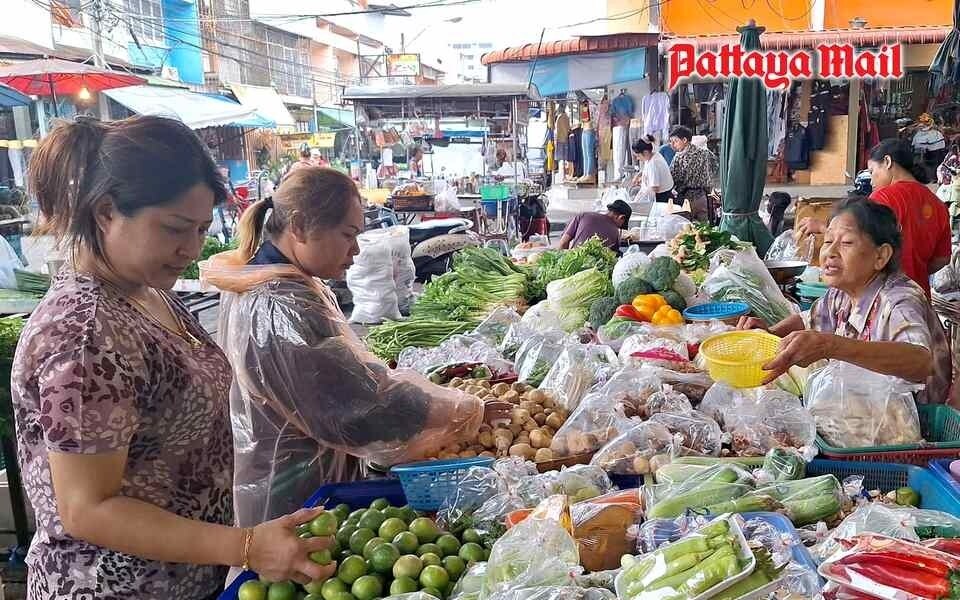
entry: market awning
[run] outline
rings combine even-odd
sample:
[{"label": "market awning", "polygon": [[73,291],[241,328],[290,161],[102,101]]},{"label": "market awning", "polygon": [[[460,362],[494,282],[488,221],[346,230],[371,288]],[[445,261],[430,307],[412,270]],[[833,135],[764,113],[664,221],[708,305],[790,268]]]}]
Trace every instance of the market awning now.
[{"label": "market awning", "polygon": [[253,109],[261,115],[274,122],[279,131],[295,131],[296,123],[279,94],[271,87],[230,84],[230,88],[236,96],[240,103],[246,107]]},{"label": "market awning", "polygon": [[579,37],[573,39],[545,42],[541,44],[527,44],[494,51],[484,54],[481,59],[482,64],[487,65],[502,63],[531,61],[535,59],[552,58],[562,56],[610,52],[647,47],[656,47],[660,39],[660,33],[631,33],[602,36]]},{"label": "market awning", "polygon": [[[761,48],[782,50],[795,49],[812,49],[821,44],[849,43],[862,47],[875,47],[883,45],[904,44],[938,44],[944,41],[952,27],[946,26],[909,26],[893,28],[846,29],[823,31],[808,31],[773,33],[765,33],[761,38]],[[668,38],[664,40],[666,48],[679,43],[693,44],[699,50],[717,49],[721,46],[739,44],[740,35],[706,35],[700,36]]]},{"label": "market awning", "polygon": [[341,128],[347,127],[352,128],[355,124],[355,117],[353,109],[320,106],[317,110],[322,116],[320,123],[321,127],[326,126],[325,121],[331,123],[330,127]]},{"label": "market awning", "polygon": [[230,125],[244,125],[257,117],[256,111],[240,104],[178,88],[141,85],[107,90],[103,93],[137,114],[170,117],[181,121],[193,129]]},{"label": "market awning", "polygon": [[511,96],[528,97],[532,99],[539,99],[534,91],[529,89],[525,81],[521,84],[464,84],[442,85],[419,85],[384,87],[360,86],[346,88],[343,94],[344,99],[352,100],[375,99],[417,99],[491,97],[507,97]]},{"label": "market awning", "polygon": [[647,70],[646,47],[611,52],[607,51],[587,54],[577,54],[539,59],[527,62],[507,62],[490,65],[490,77],[493,82],[499,84],[515,84],[531,82],[541,96],[552,96],[576,90],[589,89],[640,80],[646,76]]}]

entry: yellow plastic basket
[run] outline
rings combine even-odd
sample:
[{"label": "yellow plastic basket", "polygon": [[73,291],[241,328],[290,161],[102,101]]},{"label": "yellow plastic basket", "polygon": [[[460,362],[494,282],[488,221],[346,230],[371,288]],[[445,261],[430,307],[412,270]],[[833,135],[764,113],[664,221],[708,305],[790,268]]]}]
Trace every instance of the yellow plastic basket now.
[{"label": "yellow plastic basket", "polygon": [[768,373],[760,368],[775,356],[779,348],[780,338],[764,331],[752,330],[750,331],[736,331],[719,334],[711,337],[702,342],[699,350],[705,359],[710,376],[716,381],[721,381],[735,388],[749,388],[761,386]]}]

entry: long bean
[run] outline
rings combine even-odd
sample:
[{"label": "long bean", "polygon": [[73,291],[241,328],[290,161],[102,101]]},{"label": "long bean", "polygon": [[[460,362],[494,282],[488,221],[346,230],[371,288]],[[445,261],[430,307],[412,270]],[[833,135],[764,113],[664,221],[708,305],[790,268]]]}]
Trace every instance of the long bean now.
[{"label": "long bean", "polygon": [[469,331],[477,325],[476,321],[443,321],[428,319],[411,319],[404,321],[389,321],[381,325],[371,328],[367,337],[367,342],[372,352],[384,360],[395,360],[403,349],[409,347],[432,347],[438,345],[451,336]]}]

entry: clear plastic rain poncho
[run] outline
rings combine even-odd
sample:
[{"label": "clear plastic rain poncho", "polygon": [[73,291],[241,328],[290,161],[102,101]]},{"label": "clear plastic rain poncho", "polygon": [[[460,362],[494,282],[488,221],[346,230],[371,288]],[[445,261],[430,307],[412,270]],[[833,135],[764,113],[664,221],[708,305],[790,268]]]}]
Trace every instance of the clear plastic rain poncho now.
[{"label": "clear plastic rain poncho", "polygon": [[203,279],[223,292],[218,337],[235,373],[230,396],[235,452],[235,508],[239,526],[249,526],[296,511],[321,485],[360,478],[364,459],[386,466],[427,456],[475,433],[483,418],[483,402],[461,392],[434,385],[413,370],[392,370],[370,353],[349,326],[332,293],[324,284],[290,265],[246,265],[235,251],[215,256],[201,266]]}]

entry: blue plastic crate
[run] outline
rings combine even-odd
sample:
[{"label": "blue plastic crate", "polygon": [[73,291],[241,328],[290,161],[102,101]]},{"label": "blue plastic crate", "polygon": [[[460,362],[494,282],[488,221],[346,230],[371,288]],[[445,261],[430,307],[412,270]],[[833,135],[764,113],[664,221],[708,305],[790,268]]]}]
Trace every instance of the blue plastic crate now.
[{"label": "blue plastic crate", "polygon": [[791,550],[794,562],[810,569],[817,574],[818,565],[808,550],[801,541],[791,521],[784,515],[780,513],[770,512],[752,512],[742,514],[743,518],[748,521],[754,519],[759,519],[771,525],[783,534],[789,535],[792,540]]},{"label": "blue plastic crate", "polygon": [[[407,503],[400,480],[394,478],[388,478],[333,484],[322,486],[305,502],[304,507],[309,508],[322,504],[329,509],[341,503],[349,505],[352,510],[369,506],[371,502],[379,498],[385,498],[393,505],[401,506]],[[237,600],[240,586],[246,581],[258,578],[254,572],[244,572],[236,578],[226,590],[219,596],[218,600]]]},{"label": "blue plastic crate", "polygon": [[495,459],[490,457],[476,457],[476,458],[427,461],[395,466],[390,471],[399,477],[409,505],[419,511],[436,511],[446,498],[456,493],[461,475],[471,467],[492,467]]},{"label": "blue plastic crate", "polygon": [[683,311],[683,315],[687,320],[694,321],[722,320],[734,318],[745,315],[751,311],[749,305],[743,302],[713,302],[691,307]]},{"label": "blue plastic crate", "polygon": [[841,481],[847,477],[861,474],[864,478],[864,488],[869,489],[877,489],[886,492],[905,486],[911,487],[920,494],[920,508],[937,510],[960,517],[960,497],[929,470],[917,466],[900,464],[851,461],[814,460],[807,464],[807,477],[833,473]]},{"label": "blue plastic crate", "polygon": [[934,476],[943,483],[960,499],[960,482],[949,472],[949,464],[958,459],[951,458],[949,459],[940,459],[929,462],[929,469]]}]

